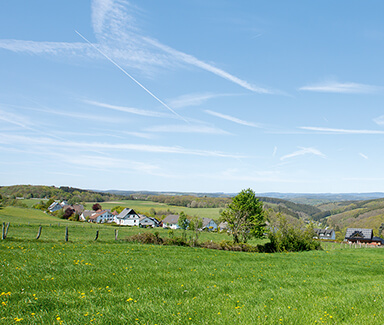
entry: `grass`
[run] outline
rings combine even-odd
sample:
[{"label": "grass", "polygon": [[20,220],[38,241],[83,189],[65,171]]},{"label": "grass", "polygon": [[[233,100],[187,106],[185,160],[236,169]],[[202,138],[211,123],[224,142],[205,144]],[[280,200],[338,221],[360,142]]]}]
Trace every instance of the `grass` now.
[{"label": "grass", "polygon": [[[384,317],[384,269],[383,250],[378,248],[342,249],[329,243],[323,251],[296,253],[262,254],[209,250],[200,248],[142,245],[114,240],[114,227],[71,223],[69,243],[64,241],[64,226],[49,226],[49,220],[44,220],[42,236],[38,241],[34,239],[38,227],[36,223],[13,225],[12,220],[7,239],[0,242],[0,324],[214,324],[382,324]],[[0,222],[4,221],[6,211],[10,219],[13,212],[21,222],[20,211],[25,209],[5,208],[0,211]],[[144,229],[119,227],[119,239]],[[98,241],[93,240],[96,228],[100,230],[100,237]],[[161,230],[161,237],[169,232]],[[210,236],[221,234],[206,234]]]}]

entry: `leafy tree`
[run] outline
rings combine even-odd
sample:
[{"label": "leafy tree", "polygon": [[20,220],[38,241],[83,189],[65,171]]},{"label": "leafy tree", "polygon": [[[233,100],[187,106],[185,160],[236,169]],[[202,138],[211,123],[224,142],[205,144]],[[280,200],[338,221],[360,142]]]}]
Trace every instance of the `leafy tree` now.
[{"label": "leafy tree", "polygon": [[250,189],[246,189],[241,191],[238,195],[233,198],[232,202],[228,206],[221,214],[221,221],[227,222],[230,234],[232,234],[234,243],[239,243],[241,239],[245,244],[250,237],[259,238],[263,236],[266,216],[263,210],[263,205],[255,195],[254,191]]},{"label": "leafy tree", "polygon": [[101,205],[99,203],[95,203],[94,205],[93,203],[92,210],[97,211],[102,209]]},{"label": "leafy tree", "polygon": [[186,231],[189,225],[189,222],[187,218],[187,215],[182,211],[179,216],[178,224],[183,231],[183,240],[185,241],[187,236],[186,233]]},{"label": "leafy tree", "polygon": [[188,228],[189,222],[187,218],[187,215],[182,211],[179,216],[178,224],[182,230],[186,230]]},{"label": "leafy tree", "polygon": [[66,208],[63,215],[63,219],[69,219],[75,212],[75,210],[73,208],[69,207],[67,208]]}]

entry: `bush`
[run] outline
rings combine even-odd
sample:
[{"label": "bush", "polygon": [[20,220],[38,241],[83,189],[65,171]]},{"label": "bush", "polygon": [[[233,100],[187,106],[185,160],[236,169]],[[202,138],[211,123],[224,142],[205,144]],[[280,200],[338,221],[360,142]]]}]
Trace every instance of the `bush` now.
[{"label": "bush", "polygon": [[189,246],[185,239],[186,238],[180,237],[173,237],[171,238],[166,238],[163,242],[164,245],[184,246]]},{"label": "bush", "polygon": [[160,237],[159,237],[158,233],[152,234],[154,233],[141,233],[143,234],[138,234],[131,236],[126,239],[126,241],[131,242],[136,242],[144,244],[161,244],[163,243],[163,239]]},{"label": "bush", "polygon": [[317,250],[321,249],[321,244],[313,238],[314,234],[313,228],[309,226],[304,230],[295,227],[291,225],[287,222],[286,218],[280,217],[277,225],[269,232],[268,237],[270,239],[270,243],[265,244],[263,249],[267,252],[285,252],[302,251]]}]

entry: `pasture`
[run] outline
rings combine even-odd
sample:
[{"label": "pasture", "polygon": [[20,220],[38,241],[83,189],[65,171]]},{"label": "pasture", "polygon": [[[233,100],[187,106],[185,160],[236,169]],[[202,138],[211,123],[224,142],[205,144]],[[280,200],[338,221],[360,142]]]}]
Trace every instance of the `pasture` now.
[{"label": "pasture", "polygon": [[[52,220],[46,218],[41,239],[35,240],[38,223],[27,223],[20,214],[28,210],[8,207],[0,210],[0,221],[5,222],[15,215],[20,223],[11,225],[7,239],[0,241],[0,324],[215,324],[382,324],[384,317],[384,250],[379,248],[341,249],[339,245],[327,245],[323,251],[296,253],[265,254],[221,251],[186,247],[143,245],[114,240],[114,227],[69,223],[69,242],[64,241],[64,225],[53,225]],[[119,239],[134,232],[148,230],[119,227]],[[100,230],[100,240],[93,241],[96,228]],[[40,216],[29,214],[36,221]],[[160,235],[167,235],[165,229]]]}]

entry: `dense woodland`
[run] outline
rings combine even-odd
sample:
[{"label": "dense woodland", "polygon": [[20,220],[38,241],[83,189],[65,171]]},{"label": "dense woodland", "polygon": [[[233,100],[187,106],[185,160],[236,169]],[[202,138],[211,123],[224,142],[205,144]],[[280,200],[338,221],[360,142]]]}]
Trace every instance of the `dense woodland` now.
[{"label": "dense woodland", "polygon": [[43,199],[67,200],[69,204],[73,204],[85,202],[102,202],[114,200],[127,199],[127,197],[119,195],[101,192],[92,191],[69,187],[42,186],[28,185],[16,185],[12,186],[4,186],[0,187],[0,194],[6,202],[10,205],[18,205],[13,201],[19,198],[32,199],[30,198]]}]

